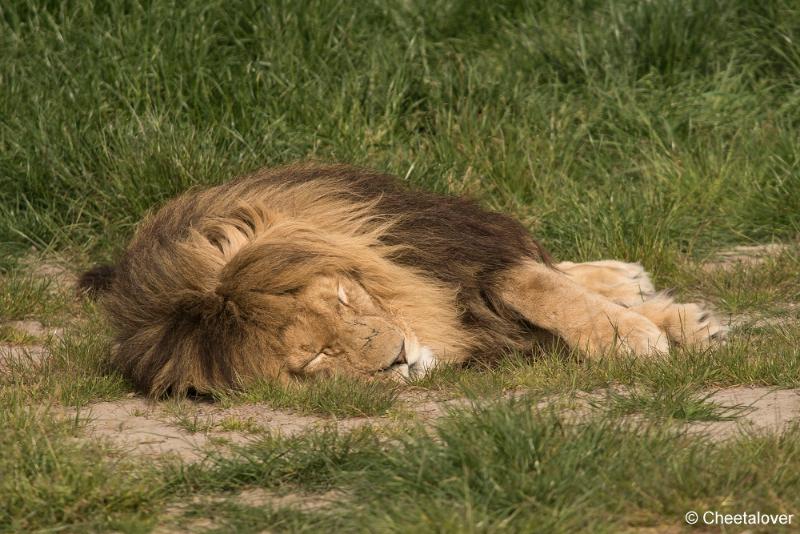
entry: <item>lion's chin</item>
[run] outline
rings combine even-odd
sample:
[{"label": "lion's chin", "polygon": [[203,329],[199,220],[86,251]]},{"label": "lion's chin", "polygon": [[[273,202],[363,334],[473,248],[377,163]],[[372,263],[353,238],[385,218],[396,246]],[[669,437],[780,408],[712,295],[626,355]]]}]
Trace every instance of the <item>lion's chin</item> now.
[{"label": "lion's chin", "polygon": [[416,360],[413,364],[410,364],[409,372],[411,378],[419,378],[428,374],[437,364],[437,360],[433,352],[429,347],[419,345],[418,356]]},{"label": "lion's chin", "polygon": [[417,379],[422,377],[429,373],[436,365],[437,361],[433,351],[428,347],[419,345],[417,342],[409,343],[409,349],[406,353],[406,363],[397,363],[384,370],[380,371],[379,374],[402,381],[410,379]]}]

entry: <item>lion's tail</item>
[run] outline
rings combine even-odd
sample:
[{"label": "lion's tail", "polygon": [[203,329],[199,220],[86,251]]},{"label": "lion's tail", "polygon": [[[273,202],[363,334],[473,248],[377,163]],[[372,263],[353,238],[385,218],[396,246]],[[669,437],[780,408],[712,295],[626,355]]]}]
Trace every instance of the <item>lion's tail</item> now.
[{"label": "lion's tail", "polygon": [[85,295],[91,298],[95,298],[111,288],[115,275],[115,266],[106,264],[94,266],[80,275],[77,285],[77,290],[79,294]]}]

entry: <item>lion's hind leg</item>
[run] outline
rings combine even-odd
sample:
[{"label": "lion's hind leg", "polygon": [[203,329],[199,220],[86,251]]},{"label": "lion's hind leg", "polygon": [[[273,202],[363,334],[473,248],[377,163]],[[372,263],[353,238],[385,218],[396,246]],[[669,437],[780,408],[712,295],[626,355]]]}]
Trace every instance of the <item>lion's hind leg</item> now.
[{"label": "lion's hind leg", "polygon": [[557,269],[588,289],[624,306],[635,306],[655,294],[655,289],[649,275],[640,263],[631,263],[613,260],[602,260],[589,262],[577,263],[566,261],[554,265]]}]

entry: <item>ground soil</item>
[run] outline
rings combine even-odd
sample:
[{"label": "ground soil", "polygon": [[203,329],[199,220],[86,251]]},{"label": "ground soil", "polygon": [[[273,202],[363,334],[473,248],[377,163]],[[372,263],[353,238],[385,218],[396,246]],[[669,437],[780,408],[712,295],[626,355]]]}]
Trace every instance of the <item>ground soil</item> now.
[{"label": "ground soil", "polygon": [[[277,410],[263,404],[254,404],[226,407],[203,401],[184,401],[178,409],[131,394],[128,398],[85,406],[79,411],[87,417],[85,439],[102,439],[129,453],[146,456],[176,456],[190,463],[204,457],[209,450],[248,442],[266,433],[277,433],[288,436],[331,425],[347,430],[363,425],[390,425],[397,421],[392,416],[335,419]],[[714,439],[724,439],[744,430],[779,429],[800,418],[800,390],[777,390],[769,388],[735,387],[714,392],[710,399],[726,406],[741,406],[741,413],[737,420],[691,424],[692,431],[705,433]],[[400,398],[400,411],[424,423],[430,423],[446,414],[450,408],[469,405],[465,399],[436,399],[427,392],[405,391]],[[726,269],[741,263],[757,263],[784,252],[787,247],[775,244],[738,247],[720,253],[704,264],[703,269]],[[0,372],[12,365],[38,364],[48,355],[45,343],[22,344],[0,343]],[[57,288],[74,287],[75,275],[59,263],[31,262],[32,273],[52,280]],[[41,341],[63,335],[63,329],[49,326],[34,320],[0,323]],[[729,320],[733,326],[744,324],[778,324],[788,318],[781,317],[736,316]],[[226,421],[239,421],[247,430],[224,430]],[[591,404],[589,397],[578,398],[580,407]],[[73,417],[76,410],[64,410],[65,416]],[[525,392],[513,392],[508,395],[519,395]],[[604,395],[599,392],[587,395]]]}]

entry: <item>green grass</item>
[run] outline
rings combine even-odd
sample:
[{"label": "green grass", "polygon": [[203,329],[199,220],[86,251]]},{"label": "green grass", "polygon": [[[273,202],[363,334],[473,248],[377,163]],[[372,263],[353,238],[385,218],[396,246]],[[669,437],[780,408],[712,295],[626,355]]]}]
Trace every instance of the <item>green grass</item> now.
[{"label": "green grass", "polygon": [[259,3],[247,0],[180,3],[132,1],[123,5],[83,0],[63,5],[21,0],[4,6],[0,18],[0,154],[0,241],[11,251],[35,245],[107,258],[120,248],[138,220],[152,206],[196,183],[215,183],[258,166],[310,158],[353,162],[392,171],[426,188],[475,195],[488,206],[509,211],[524,220],[559,256],[580,259],[606,256],[640,260],[668,280],[684,255],[702,255],[725,244],[794,237],[800,226],[799,148],[795,138],[800,105],[800,7],[790,1],[673,0],[648,4],[633,1],[499,2],[477,4],[463,0],[343,3],[332,1]]},{"label": "green grass", "polygon": [[51,281],[28,274],[20,269],[14,269],[4,274],[0,270],[0,321],[28,319],[34,317],[47,320],[48,322],[68,309],[68,299],[62,292],[55,288]]},{"label": "green grass", "polygon": [[[138,463],[104,454],[101,443],[89,447],[67,439],[77,432],[73,421],[58,422],[44,413],[34,414],[14,400],[3,396],[2,423],[13,431],[2,434],[5,453],[0,460],[0,529],[10,532],[50,528],[145,532],[156,523],[184,525],[199,521],[217,531],[298,531],[345,528],[349,531],[516,531],[559,532],[582,530],[614,532],[625,528],[679,526],[686,510],[759,511],[774,513],[797,509],[800,465],[798,427],[789,428],[784,434],[749,434],[718,444],[661,423],[626,423],[598,414],[576,423],[551,410],[537,410],[531,400],[514,400],[452,413],[429,432],[420,427],[384,437],[368,427],[346,434],[331,430],[290,438],[270,436],[226,455],[214,455],[195,465]],[[264,487],[277,496],[291,494],[310,500],[334,488],[339,492],[310,510],[288,505],[251,505],[237,499],[239,492]]]},{"label": "green grass", "polygon": [[258,534],[264,532],[264,528],[267,524],[272,532],[319,532],[321,528],[331,527],[331,521],[324,516],[311,512],[302,512],[290,507],[273,507],[269,505],[254,506],[238,503],[234,498],[210,503],[196,503],[180,516],[176,526],[180,527],[196,521],[202,525],[204,521],[209,521],[209,511],[213,508],[213,523],[209,526],[206,522],[206,534],[225,534],[231,532],[246,534]]},{"label": "green grass", "polygon": [[[321,433],[283,441],[270,438],[241,450],[237,456],[216,459],[212,464],[182,470],[174,482],[193,492],[211,491],[234,498],[237,489],[257,486],[276,490],[319,493],[335,487],[344,493],[336,504],[314,511],[306,524],[319,528],[348,528],[355,531],[474,532],[510,531],[565,532],[584,530],[614,532],[624,528],[680,525],[687,510],[793,510],[798,505],[796,489],[800,481],[794,468],[800,461],[796,427],[781,436],[750,434],[722,444],[710,443],[659,423],[630,425],[598,415],[575,425],[551,411],[537,412],[528,401],[515,401],[453,413],[438,425],[433,435],[418,429],[385,442],[368,429],[349,434]],[[258,511],[236,508],[221,513],[227,521],[246,521],[260,516]],[[205,506],[205,514],[218,511],[218,505]]]},{"label": "green grass", "polygon": [[266,403],[276,408],[286,409],[305,414],[314,414],[338,417],[359,417],[384,415],[396,402],[398,391],[397,385],[383,381],[366,381],[340,376],[321,378],[310,382],[292,382],[285,384],[272,381],[262,381],[250,385],[242,391],[218,392],[214,398],[224,406],[245,403]]},{"label": "green grass", "polygon": [[37,337],[33,336],[26,332],[13,327],[14,326],[0,325],[0,343],[5,343],[17,345],[29,345],[34,343],[39,340]]},{"label": "green grass", "polygon": [[0,392],[11,392],[24,398],[27,402],[47,404],[55,403],[67,406],[80,406],[89,402],[119,399],[130,391],[130,387],[120,374],[108,368],[107,362],[111,344],[108,334],[95,312],[89,312],[88,320],[85,316],[82,321],[67,328],[63,336],[50,339],[42,346],[26,346],[11,354],[0,350],[0,366],[6,367],[0,373]]},{"label": "green grass", "polygon": [[226,417],[217,422],[217,428],[223,431],[230,432],[238,432],[247,434],[250,433],[255,434],[264,432],[264,429],[251,418],[231,417]]},{"label": "green grass", "polygon": [[759,265],[742,265],[729,269],[713,271],[700,279],[694,286],[695,294],[715,295],[715,303],[722,311],[735,314],[754,312],[761,315],[784,315],[793,313],[787,309],[787,304],[800,302],[800,255],[795,247],[773,258],[767,258]]},{"label": "green grass", "polygon": [[4,388],[0,392],[0,451],[0,532],[27,532],[61,530],[105,531],[124,528],[126,532],[145,531],[152,522],[150,515],[162,497],[155,472],[143,469],[130,459],[119,458],[115,461],[97,461],[105,451],[98,443],[78,441],[80,426],[78,421],[61,418],[41,407],[35,408]]},{"label": "green grass", "polygon": [[190,401],[183,399],[171,399],[161,404],[161,406],[166,412],[172,416],[172,424],[191,434],[198,433],[205,433],[211,431],[215,425],[210,416],[203,416],[193,412],[194,404]]},{"label": "green grass", "polygon": [[735,420],[739,415],[748,410],[746,406],[739,405],[731,406],[722,405],[712,400],[713,392],[700,394],[691,387],[676,388],[669,388],[647,391],[637,390],[621,392],[609,391],[605,400],[608,405],[607,409],[613,414],[619,416],[634,414],[642,414],[658,418],[671,418],[686,421],[726,421]]}]

